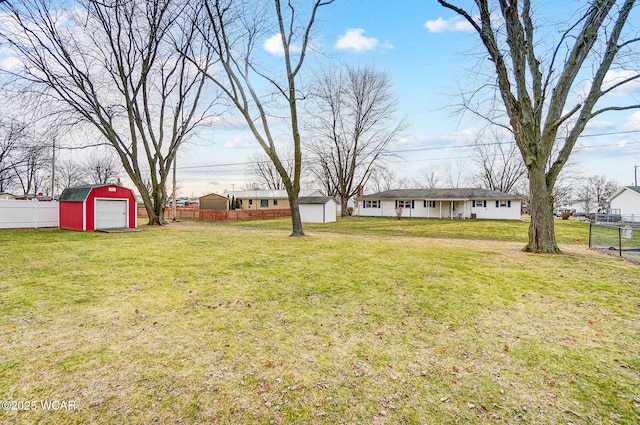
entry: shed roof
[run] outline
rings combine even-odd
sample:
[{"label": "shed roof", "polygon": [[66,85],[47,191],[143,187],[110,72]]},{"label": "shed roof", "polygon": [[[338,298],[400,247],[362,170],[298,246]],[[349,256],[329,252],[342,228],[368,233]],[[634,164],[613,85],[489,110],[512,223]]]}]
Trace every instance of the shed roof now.
[{"label": "shed roof", "polygon": [[335,199],[331,197],[327,196],[311,196],[307,197],[303,197],[299,198],[299,204],[308,205],[318,204],[323,205],[333,200],[335,203]]},{"label": "shed roof", "polygon": [[359,199],[415,199],[438,200],[460,200],[483,199],[507,200],[508,199],[520,199],[520,197],[515,195],[491,190],[476,188],[457,188],[453,189],[401,189],[385,191],[359,197]]},{"label": "shed roof", "polygon": [[86,185],[73,187],[69,188],[65,188],[62,193],[58,199],[59,201],[76,202],[84,202],[87,198],[92,189],[97,188],[110,186],[113,187],[118,187],[123,189],[131,190],[115,184],[96,184],[94,185]]},{"label": "shed roof", "polygon": [[226,197],[216,193],[209,193],[211,194],[204,195],[199,198],[200,200],[205,199],[222,199],[227,200],[227,198]]},{"label": "shed roof", "polygon": [[[234,196],[238,199],[287,199],[288,195],[286,190],[251,190],[247,191],[229,191],[224,193],[228,197]],[[320,190],[310,189],[300,189],[299,193],[299,197],[312,196],[321,194]]]}]

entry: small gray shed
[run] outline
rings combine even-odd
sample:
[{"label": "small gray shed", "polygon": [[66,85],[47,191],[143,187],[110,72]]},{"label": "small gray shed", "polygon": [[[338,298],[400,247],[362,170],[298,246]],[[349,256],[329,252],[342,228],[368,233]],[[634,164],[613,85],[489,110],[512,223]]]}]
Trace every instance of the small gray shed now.
[{"label": "small gray shed", "polygon": [[334,198],[326,196],[313,196],[311,197],[305,197],[299,198],[299,205],[302,222],[323,223],[336,222],[337,208],[338,204]]}]

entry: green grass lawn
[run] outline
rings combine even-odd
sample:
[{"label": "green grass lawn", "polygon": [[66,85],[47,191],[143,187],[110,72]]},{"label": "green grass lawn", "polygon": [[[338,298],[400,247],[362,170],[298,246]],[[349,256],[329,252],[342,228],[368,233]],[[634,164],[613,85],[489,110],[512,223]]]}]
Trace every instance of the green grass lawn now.
[{"label": "green grass lawn", "polygon": [[[640,268],[621,259],[592,252],[586,248],[588,224],[557,221],[558,242],[565,253],[558,256],[522,254],[528,222],[349,219],[326,226],[307,225],[307,238],[289,238],[288,220],[225,224],[177,223],[161,228],[142,227],[140,232],[107,234],[43,230],[0,230],[0,394],[16,408],[35,401],[36,410],[0,410],[0,423],[83,424],[143,423],[298,424],[443,424],[447,423],[640,424]],[[43,410],[41,401],[73,401],[74,410]]]}]

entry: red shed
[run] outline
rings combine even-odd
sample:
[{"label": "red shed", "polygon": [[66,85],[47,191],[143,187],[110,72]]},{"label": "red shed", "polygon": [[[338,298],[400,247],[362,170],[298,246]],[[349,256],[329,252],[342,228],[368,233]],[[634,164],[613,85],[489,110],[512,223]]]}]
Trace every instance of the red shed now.
[{"label": "red shed", "polygon": [[92,230],[112,228],[137,228],[137,208],[135,196],[132,190],[115,184],[104,184],[102,185],[91,185],[74,187],[65,189],[59,198],[60,228],[75,230]]}]

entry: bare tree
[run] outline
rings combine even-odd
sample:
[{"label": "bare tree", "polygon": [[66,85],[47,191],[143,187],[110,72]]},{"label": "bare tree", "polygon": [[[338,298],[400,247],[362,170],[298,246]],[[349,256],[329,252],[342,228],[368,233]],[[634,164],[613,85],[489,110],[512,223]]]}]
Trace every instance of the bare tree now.
[{"label": "bare tree", "polygon": [[372,191],[378,192],[396,189],[404,189],[419,188],[423,186],[420,182],[404,177],[399,178],[390,168],[384,166],[378,165],[371,171],[366,187]]},{"label": "bare tree", "polygon": [[388,168],[383,166],[379,166],[374,168],[370,175],[367,186],[371,188],[374,192],[378,192],[396,189],[397,179],[395,173]]},{"label": "bare tree", "polygon": [[[37,102],[55,101],[51,108],[59,111],[66,123],[83,122],[96,128],[117,153],[126,172],[136,186],[144,202],[151,225],[163,224],[167,176],[176,151],[207,112],[207,106],[200,107],[200,100],[207,79],[176,50],[176,45],[183,49],[190,45],[194,36],[193,17],[185,13],[186,0],[117,1],[75,0],[66,2],[51,0],[26,0],[22,2],[0,2],[4,23],[0,30],[0,39],[12,48],[22,65],[21,71],[13,73],[24,92],[37,96]],[[199,66],[206,71],[210,63],[208,53],[204,50],[199,52]]]},{"label": "bare tree", "polygon": [[241,190],[246,191],[258,191],[265,190],[263,186],[258,182],[249,182],[251,183],[246,183],[241,186]]},{"label": "bare tree", "polygon": [[444,169],[444,182],[446,187],[451,188],[460,188],[463,183],[467,180],[467,176],[465,174],[467,170],[466,164],[465,164],[460,161],[454,162],[446,162]]},{"label": "bare tree", "polygon": [[519,154],[518,148],[515,142],[505,141],[504,133],[493,132],[490,138],[476,141],[475,150],[475,161],[480,168],[480,172],[476,175],[476,181],[482,182],[482,186],[488,189],[506,193],[510,193],[522,178],[526,180],[527,170]]},{"label": "bare tree", "polygon": [[431,167],[425,169],[421,174],[422,179],[424,182],[423,186],[429,189],[435,189],[441,187],[441,181],[440,171]]},{"label": "bare tree", "polygon": [[[625,69],[624,59],[634,57],[630,54],[633,46],[640,38],[632,31],[625,32],[625,27],[636,0],[593,0],[579,10],[576,20],[560,29],[560,38],[550,50],[543,50],[549,45],[533,37],[539,33],[531,12],[531,0],[475,0],[476,9],[464,9],[446,0],[437,0],[440,4],[462,16],[477,33],[487,51],[495,72],[497,88],[493,87],[499,94],[508,122],[486,112],[482,115],[491,122],[511,131],[528,171],[530,190],[530,205],[531,221],[526,251],[553,253],[559,252],[555,237],[553,211],[553,188],[577,141],[589,120],[607,111],[624,110],[639,108],[640,104],[596,107],[597,102],[604,96],[640,78],[637,68]],[[617,71],[624,71],[620,79],[607,81],[608,73],[615,65]],[[583,98],[572,105],[569,96],[576,92],[584,93]],[[569,130],[567,138],[558,138],[558,131],[564,126]],[[559,144],[558,154],[552,158],[554,144]]]},{"label": "bare tree", "polygon": [[608,209],[608,199],[618,191],[619,185],[615,182],[607,179],[603,176],[594,175],[582,180],[582,182],[578,187],[577,200],[581,205],[587,215],[593,212]]},{"label": "bare tree", "polygon": [[61,193],[65,188],[79,186],[85,183],[83,168],[80,162],[68,158],[56,162],[55,166],[56,168],[56,174],[55,182],[57,190],[57,193]]},{"label": "bare tree", "polygon": [[16,167],[21,165],[26,159],[20,154],[28,138],[27,125],[17,120],[0,120],[0,192],[6,191],[12,188],[15,183],[16,174],[15,173]]},{"label": "bare tree", "polygon": [[311,169],[316,178],[333,190],[329,192],[340,197],[342,206],[341,216],[348,216],[347,207],[349,199],[355,195],[360,187],[365,185],[376,165],[388,154],[387,147],[396,138],[405,127],[404,122],[395,117],[397,99],[392,95],[390,75],[370,67],[353,68],[348,67],[338,72],[332,70],[323,72],[318,78],[312,100],[311,113],[315,118],[311,121],[310,136],[307,148],[312,156]]},{"label": "bare tree", "polygon": [[[249,170],[253,178],[255,178],[257,186],[262,186],[270,190],[286,190],[286,189],[281,176],[278,172],[272,160],[264,153],[255,152],[249,159]],[[283,165],[287,171],[287,175],[293,175],[293,159],[286,159],[283,156],[282,161]],[[292,158],[292,154],[288,157]]]},{"label": "bare tree", "polygon": [[[225,0],[201,0],[201,18],[202,43],[214,51],[220,64],[215,73],[201,69],[206,76],[220,88],[235,109],[241,114],[256,140],[273,163],[287,192],[291,210],[292,224],[292,236],[304,236],[299,209],[298,196],[301,184],[302,157],[298,102],[303,95],[300,91],[300,73],[309,47],[311,31],[319,8],[331,4],[335,0],[313,0],[306,11],[295,2],[291,0],[282,5],[280,0],[251,1]],[[273,132],[278,130],[280,125],[282,138],[293,151],[293,172],[289,173],[283,160],[276,149],[276,137]],[[281,56],[272,69],[267,66],[275,61],[267,57],[259,58],[262,50],[257,44],[266,40],[274,41],[272,52]],[[199,64],[198,55],[191,51],[185,52],[194,64]]]},{"label": "bare tree", "polygon": [[121,167],[118,160],[110,151],[108,152],[103,151],[101,152],[93,152],[86,161],[82,167],[85,178],[87,180],[93,184],[102,184],[113,183],[119,179]]},{"label": "bare tree", "polygon": [[49,180],[51,153],[50,148],[52,147],[33,142],[31,144],[22,147],[19,155],[20,161],[14,163],[13,169],[16,179],[24,195],[38,195],[39,193],[48,194],[50,187],[47,183]]}]

